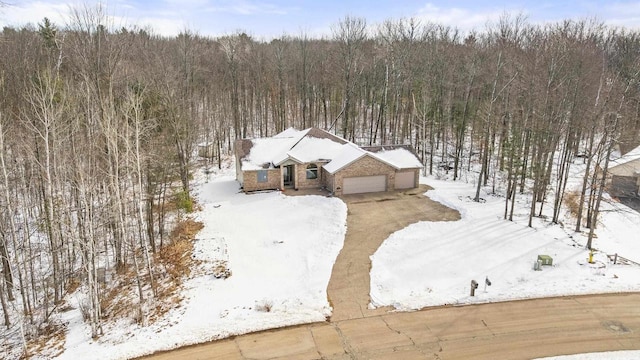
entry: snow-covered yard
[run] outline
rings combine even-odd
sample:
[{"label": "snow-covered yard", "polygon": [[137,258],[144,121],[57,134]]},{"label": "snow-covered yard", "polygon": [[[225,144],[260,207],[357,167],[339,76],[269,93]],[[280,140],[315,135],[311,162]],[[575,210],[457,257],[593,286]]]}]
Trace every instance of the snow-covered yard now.
[{"label": "snow-covered yard", "polygon": [[[371,284],[372,306],[393,306],[398,309],[406,310],[439,305],[476,303],[577,294],[636,291],[640,290],[640,266],[613,264],[606,255],[616,254],[638,262],[640,254],[640,213],[624,210],[622,205],[606,205],[619,211],[605,211],[601,217],[602,227],[597,230],[598,238],[594,240],[594,247],[602,250],[595,253],[593,265],[587,262],[589,253],[585,248],[586,234],[574,233],[570,225],[566,228],[537,219],[533,228],[526,227],[529,204],[519,204],[513,222],[503,220],[504,197],[484,195],[486,202],[476,203],[471,200],[475,190],[472,185],[461,182],[438,181],[430,178],[422,180],[436,189],[426,193],[430,198],[461,211],[462,219],[456,222],[422,222],[411,225],[391,235],[372,257]],[[539,254],[553,257],[553,266],[543,266],[541,271],[534,271],[533,266]],[[474,297],[470,296],[470,280],[475,280],[479,285]],[[492,284],[485,289],[485,282],[488,277]]]},{"label": "snow-covered yard", "polygon": [[569,355],[563,356],[542,358],[545,360],[637,360],[640,356],[640,351],[631,350],[629,351],[624,351],[604,352],[583,354]]},{"label": "snow-covered yard", "polygon": [[[106,335],[96,341],[90,340],[90,332],[77,309],[64,313],[62,320],[69,324],[64,351],[59,359],[93,358],[98,353],[102,359],[123,359],[218,338],[265,329],[324,320],[331,313],[326,292],[333,264],[342,247],[346,229],[347,207],[340,199],[315,196],[287,197],[276,191],[247,195],[239,192],[238,184],[228,170],[206,181],[201,173],[194,190],[203,209],[195,215],[206,226],[196,237],[193,257],[201,263],[184,284],[184,303],[161,320],[147,327],[141,327],[129,321],[110,325]],[[372,257],[371,284],[372,306],[391,305],[405,310],[437,305],[475,303],[561,295],[639,290],[640,267],[633,265],[613,265],[605,255],[616,253],[635,261],[640,261],[640,245],[636,234],[640,233],[640,215],[616,204],[607,204],[601,220],[604,226],[597,231],[595,264],[587,264],[588,251],[584,249],[586,235],[573,233],[570,224],[565,228],[537,219],[533,229],[526,226],[527,203],[519,204],[514,222],[503,221],[504,198],[484,194],[485,203],[476,203],[470,200],[474,187],[468,183],[439,181],[431,179],[421,179],[436,189],[426,195],[460,211],[463,219],[453,222],[420,222],[392,234]],[[554,264],[539,271],[532,270],[534,262],[539,254],[552,256]],[[217,265],[227,263],[231,275],[227,280],[213,277]],[[471,279],[479,283],[475,298],[469,296]],[[493,283],[485,290],[485,277]]]},{"label": "snow-covered yard", "polygon": [[[58,359],[82,359],[86,358],[123,359],[233,335],[296,324],[323,321],[331,313],[326,293],[332,267],[344,241],[347,206],[339,199],[316,196],[287,197],[278,192],[247,195],[239,192],[239,186],[233,176],[222,175],[207,183],[202,180],[196,189],[202,210],[196,217],[206,225],[198,235],[194,247],[194,256],[202,265],[184,285],[185,301],[181,307],[169,313],[166,319],[145,328],[129,323],[116,325],[104,336],[97,341],[91,341],[87,325],[82,322],[80,312],[76,310],[68,312],[64,320],[70,323],[64,352]],[[226,261],[232,274],[228,279],[218,279],[213,276],[214,269],[222,261]]]}]

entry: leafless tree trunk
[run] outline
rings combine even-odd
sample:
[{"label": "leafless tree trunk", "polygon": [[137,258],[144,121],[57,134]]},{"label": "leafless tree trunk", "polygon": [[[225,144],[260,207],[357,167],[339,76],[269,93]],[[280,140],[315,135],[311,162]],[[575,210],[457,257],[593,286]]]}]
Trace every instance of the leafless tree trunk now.
[{"label": "leafless tree trunk", "polygon": [[362,70],[362,46],[367,37],[366,32],[366,20],[362,18],[356,18],[347,16],[332,29],[334,40],[338,43],[340,56],[339,65],[342,72],[343,80],[343,85],[342,89],[343,95],[341,134],[345,139],[353,139],[355,134],[349,133],[349,129],[353,126],[352,111],[352,99],[358,77]]}]

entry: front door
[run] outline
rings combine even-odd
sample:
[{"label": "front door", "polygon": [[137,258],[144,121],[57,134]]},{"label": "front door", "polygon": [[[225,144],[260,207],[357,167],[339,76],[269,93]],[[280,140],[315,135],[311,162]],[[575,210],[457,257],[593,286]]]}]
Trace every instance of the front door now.
[{"label": "front door", "polygon": [[284,187],[293,187],[294,185],[294,165],[287,165],[283,167],[283,179]]}]

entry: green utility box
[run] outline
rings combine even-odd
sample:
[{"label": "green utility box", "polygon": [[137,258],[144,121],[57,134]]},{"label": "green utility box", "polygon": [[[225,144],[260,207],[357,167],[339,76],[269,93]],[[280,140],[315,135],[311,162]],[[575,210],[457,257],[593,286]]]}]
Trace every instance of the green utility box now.
[{"label": "green utility box", "polygon": [[540,261],[541,265],[546,265],[551,266],[553,261],[551,256],[546,255],[538,255],[538,261]]}]

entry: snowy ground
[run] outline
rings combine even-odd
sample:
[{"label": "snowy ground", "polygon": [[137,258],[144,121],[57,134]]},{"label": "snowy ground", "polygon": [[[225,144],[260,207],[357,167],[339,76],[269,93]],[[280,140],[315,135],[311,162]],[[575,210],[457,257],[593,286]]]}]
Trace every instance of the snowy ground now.
[{"label": "snowy ground", "polygon": [[[640,266],[613,264],[606,255],[617,253],[622,256],[639,262],[640,246],[640,214],[629,210],[603,212],[602,227],[597,230],[598,238],[594,240],[594,247],[602,250],[595,253],[593,265],[587,262],[589,252],[585,249],[586,234],[574,233],[571,224],[564,228],[537,218],[533,228],[527,227],[529,205],[525,201],[518,203],[513,222],[503,220],[504,197],[483,195],[486,202],[476,203],[471,200],[475,192],[473,186],[467,183],[421,179],[436,189],[428,192],[427,196],[461,212],[462,220],[454,222],[422,222],[411,225],[391,235],[372,257],[371,284],[372,306],[393,306],[398,309],[407,310],[437,305],[479,303],[578,294],[639,291]],[[539,254],[553,257],[553,266],[543,266],[542,271],[534,271],[533,266]],[[477,281],[479,285],[474,298],[469,295],[471,279]],[[625,206],[608,204],[605,206],[620,208]],[[484,289],[486,278],[492,283]]]},{"label": "snowy ground", "polygon": [[[203,209],[196,217],[206,225],[195,241],[194,257],[202,262],[201,272],[185,283],[185,303],[162,321],[145,328],[129,323],[117,325],[97,341],[91,341],[89,329],[82,321],[79,311],[67,311],[64,320],[70,323],[64,352],[58,359],[123,359],[233,335],[266,329],[325,320],[330,313],[326,292],[333,264],[343,244],[346,227],[346,205],[338,199],[317,196],[287,197],[278,192],[247,195],[239,192],[239,186],[233,175],[222,175],[196,187],[198,199]],[[212,275],[215,266],[226,260],[233,275],[227,279],[217,279]]]},{"label": "snowy ground", "polygon": [[640,351],[635,351],[626,351],[604,352],[583,354],[569,355],[563,356],[542,358],[545,360],[636,360],[640,358]]},{"label": "snowy ground", "polygon": [[[232,335],[270,328],[324,320],[330,312],[326,291],[332,267],[344,241],[347,208],[339,199],[314,196],[288,197],[276,192],[247,195],[239,193],[238,185],[229,169],[207,181],[201,173],[195,187],[202,210],[196,217],[206,225],[195,241],[194,257],[203,263],[185,284],[185,303],[162,320],[148,327],[141,327],[128,321],[110,326],[108,333],[97,341],[90,340],[90,331],[77,310],[65,312],[61,320],[69,324],[65,348],[59,359],[99,358],[104,359],[122,359]],[[572,232],[568,219],[566,229],[537,218],[533,229],[526,227],[527,202],[520,203],[514,222],[502,220],[504,201],[502,197],[483,195],[486,202],[477,204],[469,199],[475,194],[472,185],[462,182],[450,182],[422,179],[435,188],[426,195],[461,211],[461,221],[445,223],[420,222],[392,234],[372,258],[372,305],[392,305],[399,309],[414,309],[432,305],[473,303],[561,295],[639,290],[640,267],[629,265],[612,265],[605,255],[616,253],[640,263],[640,215],[619,204],[605,204],[601,220],[604,226],[598,229],[594,246],[601,250],[595,256],[596,264],[587,264],[586,236]],[[637,358],[637,353],[584,354],[572,359]],[[554,265],[535,272],[532,265],[540,253],[553,256]],[[225,280],[213,278],[214,267],[226,261],[233,275]],[[475,297],[469,297],[469,282],[473,279],[480,283]],[[491,280],[492,285],[484,289],[485,276]]]}]

